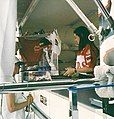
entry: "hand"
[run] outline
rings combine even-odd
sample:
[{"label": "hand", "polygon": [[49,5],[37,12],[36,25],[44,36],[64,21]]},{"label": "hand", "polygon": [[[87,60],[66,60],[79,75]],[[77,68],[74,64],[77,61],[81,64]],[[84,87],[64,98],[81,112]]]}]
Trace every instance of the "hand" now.
[{"label": "hand", "polygon": [[71,67],[65,68],[66,72],[62,75],[66,76],[70,76],[74,74],[76,69]]},{"label": "hand", "polygon": [[30,104],[33,102],[33,97],[30,93],[27,97],[27,101],[29,105]]}]

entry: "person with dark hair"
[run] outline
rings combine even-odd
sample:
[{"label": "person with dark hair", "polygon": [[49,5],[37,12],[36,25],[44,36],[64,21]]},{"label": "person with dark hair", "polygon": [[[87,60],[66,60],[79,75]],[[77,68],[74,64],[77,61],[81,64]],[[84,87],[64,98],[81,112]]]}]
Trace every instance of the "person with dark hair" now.
[{"label": "person with dark hair", "polygon": [[[25,119],[25,112],[24,108],[25,108],[29,105],[33,103],[33,99],[34,100],[32,95],[30,93],[27,97],[23,97],[22,93],[6,93],[8,94],[3,94],[2,105],[2,115],[3,119]],[[15,59],[15,65],[13,73],[13,77],[15,78],[15,75],[19,73],[19,67],[20,69],[19,62],[19,61],[16,57]],[[16,79],[14,82],[15,84]]]},{"label": "person with dark hair", "polygon": [[84,78],[83,77],[83,75],[87,74],[85,75],[90,74],[93,78],[93,70],[97,62],[97,57],[98,59],[99,53],[98,49],[95,45],[94,42],[89,40],[88,38],[90,34],[90,32],[85,26],[81,26],[77,28],[74,31],[74,40],[76,47],[77,45],[79,49],[77,53],[76,64],[76,66],[74,68],[70,67],[69,67],[65,69],[67,71],[63,74],[66,76],[72,76],[74,74],[80,74],[82,77],[80,78]]}]

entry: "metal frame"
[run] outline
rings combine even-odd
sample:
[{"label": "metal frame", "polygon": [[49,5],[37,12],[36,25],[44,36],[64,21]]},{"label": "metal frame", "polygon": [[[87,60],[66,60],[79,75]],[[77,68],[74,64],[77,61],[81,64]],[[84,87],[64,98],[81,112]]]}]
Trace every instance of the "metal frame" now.
[{"label": "metal frame", "polygon": [[90,78],[86,79],[82,79],[76,80],[67,79],[63,80],[61,79],[57,79],[57,81],[47,81],[31,82],[15,83],[4,83],[0,84],[0,91],[1,95],[3,93],[13,93],[15,92],[16,93],[24,91],[22,92],[26,91],[24,92],[28,91],[41,90],[45,90],[50,89],[51,91],[51,89],[55,90],[60,89],[66,89],[71,86],[76,85],[76,86],[80,84],[86,84],[84,83],[89,84],[95,82],[96,79],[94,78],[90,79]]},{"label": "metal frame", "polygon": [[33,102],[30,106],[32,110],[37,116],[38,117],[41,119],[52,119],[47,115],[34,103]]},{"label": "metal frame", "polygon": [[[100,85],[90,84],[88,85],[86,81],[94,81],[96,80],[86,79],[88,80],[84,79],[85,80],[84,82],[81,78],[79,82],[78,80],[76,81],[71,80],[57,81],[50,81],[38,82],[16,83],[8,83],[0,84],[0,93],[13,93],[13,92],[17,93],[21,91],[21,92],[24,91],[32,91],[42,89],[65,89],[69,87],[69,91],[71,103],[72,115],[72,119],[78,119],[78,115],[77,102],[77,90],[93,89],[96,88],[106,87],[110,87],[114,86],[114,84],[104,85]],[[92,33],[96,35],[97,33],[98,35],[98,31],[97,29],[89,20],[78,7],[74,2],[73,0],[67,0],[65,1],[69,3],[69,4],[79,16],[84,22],[88,27]],[[111,27],[114,28],[114,23],[112,19],[104,8],[103,9],[102,3],[99,2],[99,0],[96,0],[96,3],[100,3],[96,5],[101,8],[101,9],[105,17],[107,17],[107,19],[109,22]],[[23,20],[20,25],[23,26],[23,25],[29,16],[30,16],[31,10],[28,10],[28,13],[25,14],[27,14]],[[86,83],[86,85],[84,84],[81,83]],[[71,85],[73,87],[70,87]]]},{"label": "metal frame", "polygon": [[32,1],[24,16],[19,25],[19,27],[23,27],[25,23],[31,15],[33,11],[36,7],[40,1],[41,0],[32,0]]},{"label": "metal frame", "polygon": [[75,87],[70,87],[69,90],[69,94],[70,106],[72,117],[72,119],[78,119],[79,117],[77,105],[77,88]]},{"label": "metal frame", "polygon": [[82,20],[87,26],[93,34],[97,34],[98,30],[97,29],[94,25],[94,24],[90,22],[90,21],[84,14],[76,4],[73,0],[66,0],[66,1],[72,8]]},{"label": "metal frame", "polygon": [[[78,15],[87,26],[90,30],[92,32],[91,36],[93,36],[94,38],[92,39],[89,40],[93,40],[94,42],[95,38],[95,36],[98,35],[99,35],[100,31],[98,30],[97,29],[89,20],[83,13],[75,3],[73,0],[66,0],[67,3],[68,1],[68,3],[72,8]],[[82,89],[75,87],[71,88],[70,87],[70,91],[71,91],[73,92],[69,94],[71,95],[70,97],[71,99],[69,100],[72,100],[72,119],[78,119],[78,115],[77,104],[77,90]],[[111,16],[110,16],[108,12],[103,5],[100,0],[94,0],[94,1],[103,14],[104,16],[107,20],[110,26],[111,29],[112,27],[114,31],[114,21]],[[92,86],[89,86],[91,87],[85,87],[86,88],[93,88],[93,87],[95,88],[101,88],[98,86],[94,86],[96,87]],[[100,87],[104,86],[102,87],[112,86],[112,83],[111,85],[107,85],[103,86],[103,85]],[[74,97],[76,102],[75,104],[74,99]],[[82,90],[83,89],[85,88],[83,86]]]},{"label": "metal frame", "polygon": [[106,19],[108,22],[110,26],[110,27],[114,29],[114,22],[113,18],[112,18],[107,10],[106,8],[105,10],[105,8],[100,0],[94,0],[95,3],[101,11],[103,15]]},{"label": "metal frame", "polygon": [[[2,84],[0,86],[0,91],[1,95],[3,93],[11,93],[15,92],[16,93],[26,91],[30,91],[47,89],[50,90],[48,89],[52,90],[51,89],[55,90],[60,89],[69,89],[69,93],[70,103],[71,107],[70,107],[72,115],[72,119],[79,119],[78,116],[77,99],[77,91],[80,90],[85,90],[99,88],[106,87],[110,87],[114,86],[114,84],[104,85],[100,85],[95,83],[94,85],[93,81],[94,83],[96,79],[92,78],[94,79],[81,79],[78,81],[79,80],[74,81],[70,80],[58,81],[52,81],[36,82],[22,83],[18,83]],[[38,107],[34,105],[36,104],[34,102],[31,106],[32,110],[34,111],[37,116],[39,113],[42,114]],[[51,119],[48,117],[44,114],[43,114],[47,119]]]},{"label": "metal frame", "polygon": [[84,85],[80,86],[82,85],[74,86],[69,87],[69,91],[70,105],[72,117],[72,119],[79,119],[78,109],[77,106],[77,91],[80,90],[85,90],[98,88],[107,87],[113,87],[114,85],[114,84],[106,85],[100,85],[88,84],[90,85],[87,84],[85,85]]}]

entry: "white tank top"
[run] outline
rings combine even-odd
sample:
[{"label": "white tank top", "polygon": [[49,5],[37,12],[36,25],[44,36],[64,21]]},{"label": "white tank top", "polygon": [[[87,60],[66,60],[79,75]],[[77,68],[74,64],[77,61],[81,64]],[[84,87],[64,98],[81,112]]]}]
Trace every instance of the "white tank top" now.
[{"label": "white tank top", "polygon": [[[3,119],[25,119],[25,114],[24,109],[23,109],[10,113],[7,107],[6,95],[4,93],[3,97],[2,108],[2,113]],[[22,95],[18,93],[18,95],[16,92],[15,97],[16,97],[15,100],[16,98],[16,103],[19,103],[24,101],[25,100],[22,96]]]}]

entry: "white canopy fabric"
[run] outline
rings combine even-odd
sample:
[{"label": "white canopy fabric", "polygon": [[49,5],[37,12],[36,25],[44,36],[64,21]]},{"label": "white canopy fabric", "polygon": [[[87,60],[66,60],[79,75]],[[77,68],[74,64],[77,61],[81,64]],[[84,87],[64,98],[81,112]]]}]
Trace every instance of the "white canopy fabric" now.
[{"label": "white canopy fabric", "polygon": [[12,75],[14,67],[15,53],[15,36],[16,26],[17,10],[17,0],[0,0],[0,82],[10,82],[11,80]]},{"label": "white canopy fabric", "polygon": [[110,14],[114,20],[114,0],[111,0],[111,9]]}]

